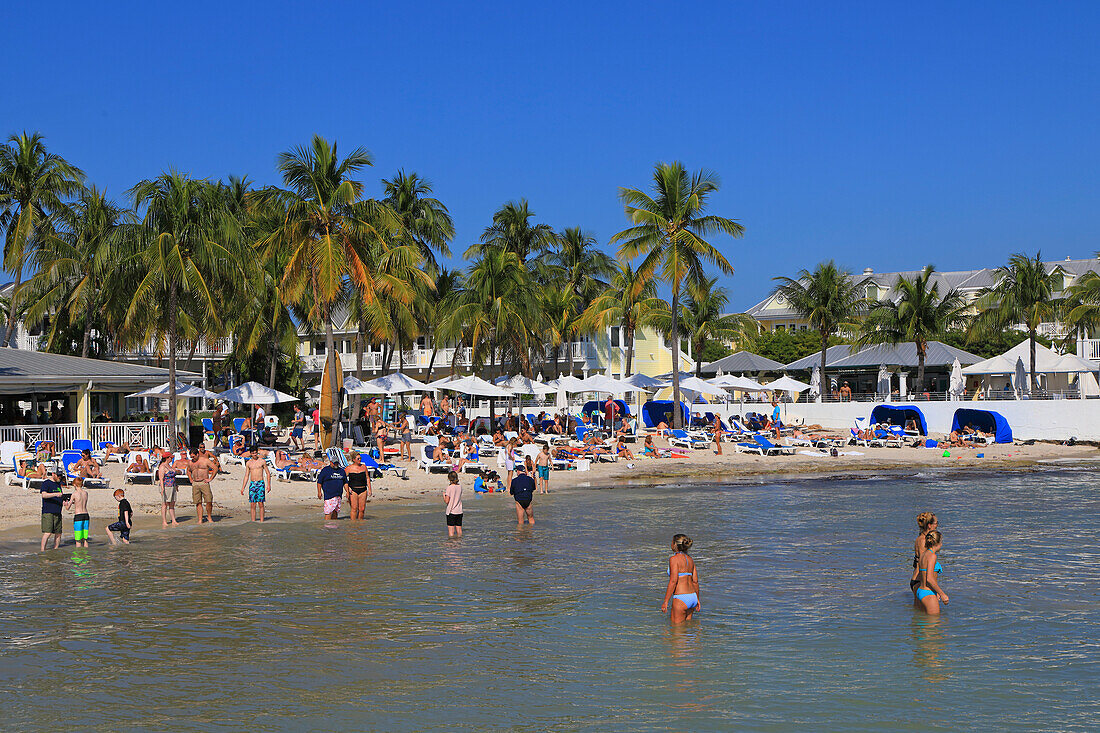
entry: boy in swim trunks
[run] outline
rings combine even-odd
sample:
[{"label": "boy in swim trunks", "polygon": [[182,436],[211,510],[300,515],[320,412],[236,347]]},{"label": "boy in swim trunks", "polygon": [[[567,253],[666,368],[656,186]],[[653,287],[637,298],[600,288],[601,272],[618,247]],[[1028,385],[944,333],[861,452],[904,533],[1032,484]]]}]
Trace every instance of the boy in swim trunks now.
[{"label": "boy in swim trunks", "polygon": [[545,494],[549,493],[549,483],[551,464],[551,459],[548,446],[544,443],[535,461],[537,475],[540,492]]},{"label": "boy in swim trunks", "polygon": [[87,511],[88,494],[83,485],[83,478],[77,476],[73,481],[72,492],[70,500],[70,505],[74,514],[73,524],[76,547],[88,547],[88,539],[90,523],[90,517]]},{"label": "boy in swim trunks", "polygon": [[253,446],[249,452],[249,458],[245,464],[245,472],[242,482],[241,494],[243,495],[247,487],[249,497],[251,521],[256,521],[257,507],[259,511],[259,521],[263,523],[265,516],[265,508],[266,494],[270,486],[270,471],[267,461],[259,457],[258,447]]}]

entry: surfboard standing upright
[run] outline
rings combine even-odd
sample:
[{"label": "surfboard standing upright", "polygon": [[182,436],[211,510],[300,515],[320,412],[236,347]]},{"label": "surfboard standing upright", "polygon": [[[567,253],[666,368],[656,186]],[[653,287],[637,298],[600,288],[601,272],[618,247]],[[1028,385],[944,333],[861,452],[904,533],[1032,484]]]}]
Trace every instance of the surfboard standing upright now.
[{"label": "surfboard standing upright", "polygon": [[338,418],[340,406],[342,381],[342,369],[338,354],[330,352],[326,358],[321,384],[319,414],[322,448],[327,448],[334,445],[335,435],[339,428]]}]

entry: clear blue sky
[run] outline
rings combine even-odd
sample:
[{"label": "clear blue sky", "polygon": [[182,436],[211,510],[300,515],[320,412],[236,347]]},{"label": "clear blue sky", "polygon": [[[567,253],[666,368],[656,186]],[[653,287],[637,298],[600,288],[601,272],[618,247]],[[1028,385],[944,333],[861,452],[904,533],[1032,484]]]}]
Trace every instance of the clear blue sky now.
[{"label": "clear blue sky", "polygon": [[86,169],[90,179],[118,197],[134,182],[172,167],[205,177],[247,174],[260,184],[275,183],[274,155],[319,133],[346,146],[365,146],[377,157],[370,184],[402,167],[429,177],[456,219],[458,253],[478,236],[496,207],[525,196],[542,223],[589,228],[603,243],[625,224],[616,189],[647,185],[654,161],[675,159],[717,171],[724,183],[712,211],[742,221],[746,238],[718,242],[737,272],[726,280],[733,308],[744,309],[770,291],[772,278],[832,257],[852,269],[968,268],[1001,264],[1012,251],[1041,249],[1050,258],[1091,256],[1100,246],[1100,125],[1100,3],[980,3],[807,3],[624,4],[596,3],[424,3],[33,3],[7,15],[1,28],[0,133],[41,130],[51,148]]}]

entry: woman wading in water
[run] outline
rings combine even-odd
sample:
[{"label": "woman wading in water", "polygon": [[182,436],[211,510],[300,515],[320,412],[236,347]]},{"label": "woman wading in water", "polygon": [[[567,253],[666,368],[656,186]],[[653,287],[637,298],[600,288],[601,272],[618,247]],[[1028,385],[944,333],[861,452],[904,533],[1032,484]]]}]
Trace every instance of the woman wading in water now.
[{"label": "woman wading in water", "polygon": [[693,543],[690,537],[683,534],[677,534],[673,537],[671,548],[674,553],[669,559],[668,568],[669,580],[661,609],[662,613],[668,610],[671,602],[671,624],[679,624],[692,619],[694,612],[700,608],[698,572],[694,562],[688,553]]},{"label": "woman wading in water", "polygon": [[344,469],[347,476],[347,486],[346,491],[351,510],[351,519],[360,520],[364,518],[366,501],[372,496],[372,488],[370,475],[367,466],[362,463],[360,454],[353,450],[351,454],[352,463]]},{"label": "woman wading in water", "polygon": [[[925,539],[928,531],[938,529],[938,522],[934,513],[928,512],[921,512],[917,518],[919,533],[914,544],[914,553],[912,565],[913,571],[910,582],[910,587],[916,601],[920,581],[918,569],[920,557],[925,549]],[[937,572],[941,571],[941,567],[936,567]]]},{"label": "woman wading in water", "polygon": [[938,573],[941,569],[938,560],[938,552],[942,546],[942,534],[937,530],[928,530],[925,539],[925,549],[920,558],[917,571],[919,578],[919,585],[916,592],[917,602],[925,612],[931,615],[938,615],[940,611],[940,601],[946,604],[950,601],[947,593],[942,590],[938,583]]}]

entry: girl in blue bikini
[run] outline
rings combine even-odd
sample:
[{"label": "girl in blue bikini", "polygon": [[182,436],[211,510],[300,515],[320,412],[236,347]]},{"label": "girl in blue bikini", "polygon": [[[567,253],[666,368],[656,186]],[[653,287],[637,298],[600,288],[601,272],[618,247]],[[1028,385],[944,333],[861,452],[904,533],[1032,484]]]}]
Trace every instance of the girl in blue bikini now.
[{"label": "girl in blue bikini", "polygon": [[668,610],[671,601],[671,624],[679,624],[692,619],[694,612],[700,609],[698,572],[694,562],[687,554],[693,543],[689,537],[683,534],[676,534],[673,538],[671,548],[674,553],[669,559],[669,581],[661,608],[662,613]]},{"label": "girl in blue bikini", "polygon": [[938,615],[940,611],[940,601],[946,604],[950,601],[947,593],[939,586],[937,575],[941,568],[938,562],[938,552],[942,546],[942,534],[937,530],[929,530],[925,537],[925,549],[920,558],[917,570],[919,578],[919,583],[916,594],[918,603],[924,611],[930,615]]},{"label": "girl in blue bikini", "polygon": [[[910,586],[915,602],[917,599],[917,591],[920,585],[920,574],[918,570],[920,557],[925,549],[925,538],[928,531],[938,529],[938,521],[934,513],[925,511],[919,514],[917,518],[919,533],[914,543],[914,553],[912,563],[913,570],[910,582]],[[941,568],[937,566],[936,572],[942,572]]]}]

